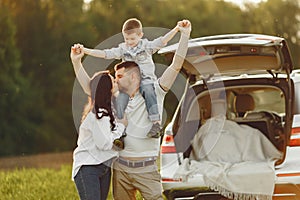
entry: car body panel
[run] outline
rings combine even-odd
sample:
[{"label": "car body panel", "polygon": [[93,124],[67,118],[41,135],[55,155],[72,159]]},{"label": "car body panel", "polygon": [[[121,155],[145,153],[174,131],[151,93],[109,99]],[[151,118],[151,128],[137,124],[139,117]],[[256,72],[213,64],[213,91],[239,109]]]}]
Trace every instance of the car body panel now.
[{"label": "car body panel", "polygon": [[300,184],[300,164],[299,160],[300,152],[300,146],[296,146],[298,147],[287,147],[286,159],[285,160],[281,165],[276,166],[276,174],[278,178],[277,177],[277,182],[288,182],[294,184]]}]

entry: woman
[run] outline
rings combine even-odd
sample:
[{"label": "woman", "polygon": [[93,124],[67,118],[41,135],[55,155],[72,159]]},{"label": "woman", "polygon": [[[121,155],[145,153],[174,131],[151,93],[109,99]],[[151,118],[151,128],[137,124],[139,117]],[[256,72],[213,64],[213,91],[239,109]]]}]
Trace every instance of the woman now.
[{"label": "woman", "polygon": [[[108,195],[111,177],[111,164],[113,160],[117,155],[117,151],[112,150],[114,140],[121,137],[127,124],[126,120],[121,120],[120,122],[116,122],[112,111],[111,98],[117,87],[112,76],[107,72],[99,72],[94,75],[90,81],[90,92],[89,101],[85,108],[79,130],[79,134],[77,144],[78,145],[73,154],[73,163],[72,178],[76,185],[77,190],[81,200],[88,200],[97,199],[106,200]],[[76,52],[74,46],[71,51],[71,58],[74,66],[83,57],[81,52]]]}]

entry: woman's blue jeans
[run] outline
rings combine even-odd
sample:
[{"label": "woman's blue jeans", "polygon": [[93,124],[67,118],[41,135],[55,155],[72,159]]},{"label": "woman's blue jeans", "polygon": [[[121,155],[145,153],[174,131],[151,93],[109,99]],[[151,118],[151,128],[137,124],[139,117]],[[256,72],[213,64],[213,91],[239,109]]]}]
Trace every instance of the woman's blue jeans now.
[{"label": "woman's blue jeans", "polygon": [[81,200],[106,200],[109,190],[111,178],[111,162],[108,163],[107,162],[97,165],[85,165],[81,167],[77,174],[74,178],[74,181],[76,185],[77,190]]}]

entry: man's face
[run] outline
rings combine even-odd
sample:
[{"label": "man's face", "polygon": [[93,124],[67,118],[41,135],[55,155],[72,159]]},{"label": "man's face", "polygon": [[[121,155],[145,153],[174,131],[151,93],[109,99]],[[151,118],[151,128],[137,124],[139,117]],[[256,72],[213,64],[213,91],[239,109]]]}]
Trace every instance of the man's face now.
[{"label": "man's face", "polygon": [[126,92],[128,89],[130,85],[130,74],[127,72],[125,72],[125,68],[120,68],[122,69],[118,69],[115,74],[116,78],[115,76],[115,81],[117,82],[119,90],[126,93]]},{"label": "man's face", "polygon": [[123,34],[124,40],[126,45],[130,47],[134,47],[137,46],[137,45],[142,37],[142,34],[138,34],[134,32],[135,33],[126,34],[128,33],[123,32]]},{"label": "man's face", "polygon": [[110,77],[112,81],[112,91],[111,89],[113,95],[115,93],[120,89],[118,89],[118,85],[116,81],[113,76],[109,74]]}]

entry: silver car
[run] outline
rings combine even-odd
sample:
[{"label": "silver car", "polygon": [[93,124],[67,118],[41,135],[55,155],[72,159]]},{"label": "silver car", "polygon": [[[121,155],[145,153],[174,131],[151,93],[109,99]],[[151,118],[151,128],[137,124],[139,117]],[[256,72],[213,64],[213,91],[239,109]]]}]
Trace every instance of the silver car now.
[{"label": "silver car", "polygon": [[[219,159],[213,160],[217,165],[220,158],[224,162],[243,162],[243,159],[233,161],[238,152],[230,152],[228,146],[223,149],[216,146],[221,136],[215,138],[211,137],[210,142],[195,146],[195,139],[207,122],[216,115],[222,114],[228,122],[245,129],[245,137],[234,137],[226,142],[234,145],[247,144],[247,130],[256,130],[268,144],[282,155],[274,161],[274,182],[267,183],[270,185],[274,184],[273,199],[300,199],[299,185],[300,181],[300,165],[299,131],[299,117],[293,120],[296,109],[299,115],[299,104],[300,97],[295,101],[294,79],[299,88],[299,76],[292,73],[293,67],[287,43],[284,38],[258,34],[229,34],[204,37],[190,40],[183,72],[187,76],[186,88],[173,117],[172,121],[167,125],[162,141],[160,159],[160,167],[164,192],[167,199],[225,199],[238,198],[233,195],[224,195],[218,186],[212,187],[207,180],[213,175],[209,169],[204,170],[203,160],[208,160],[209,152],[215,151]],[[160,49],[159,53],[171,58],[175,51],[177,44]],[[264,146],[253,143],[252,150],[245,151],[241,150],[238,154],[244,153],[251,157],[254,151],[264,151]],[[251,170],[241,171],[244,177],[258,176],[264,172]],[[191,173],[191,168],[187,169],[183,166],[199,162],[198,168]],[[207,154],[195,160],[195,155],[205,148],[209,149]],[[221,182],[232,181],[223,177],[219,178]],[[246,188],[247,184],[241,181],[241,188]],[[292,123],[298,120],[298,124]]]}]

